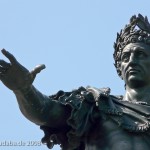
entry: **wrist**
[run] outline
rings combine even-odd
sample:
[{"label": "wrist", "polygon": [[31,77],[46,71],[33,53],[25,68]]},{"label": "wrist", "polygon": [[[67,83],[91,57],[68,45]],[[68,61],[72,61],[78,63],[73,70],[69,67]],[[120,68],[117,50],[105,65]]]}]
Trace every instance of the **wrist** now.
[{"label": "wrist", "polygon": [[20,94],[21,93],[26,95],[27,94],[31,91],[33,86],[31,84],[30,86],[17,89],[18,90],[14,90],[12,91],[16,94]]}]

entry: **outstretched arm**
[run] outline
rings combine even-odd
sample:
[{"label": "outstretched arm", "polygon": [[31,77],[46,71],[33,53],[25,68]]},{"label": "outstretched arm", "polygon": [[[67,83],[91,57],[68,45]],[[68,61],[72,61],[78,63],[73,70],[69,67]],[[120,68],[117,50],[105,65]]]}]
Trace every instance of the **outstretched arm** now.
[{"label": "outstretched arm", "polygon": [[44,65],[40,65],[30,72],[23,66],[18,62],[14,56],[4,49],[3,48],[2,53],[9,59],[10,63],[7,62],[3,60],[0,60],[0,79],[6,87],[13,91],[16,96],[19,106],[20,109],[24,116],[31,121],[39,125],[46,125],[52,127],[66,126],[66,121],[70,114],[70,108],[68,108],[64,106],[56,101],[51,100],[49,97],[44,95],[35,88],[32,84],[35,78],[37,73],[38,73],[43,69],[46,67]]}]

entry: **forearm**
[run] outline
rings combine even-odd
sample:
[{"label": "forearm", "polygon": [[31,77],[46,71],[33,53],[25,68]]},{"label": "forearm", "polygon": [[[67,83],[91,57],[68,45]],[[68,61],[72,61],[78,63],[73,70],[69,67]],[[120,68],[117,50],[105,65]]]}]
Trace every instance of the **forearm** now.
[{"label": "forearm", "polygon": [[[65,107],[56,101],[49,99],[49,97],[44,95],[40,92],[33,86],[30,86],[30,87],[24,90],[20,90],[14,91],[15,94],[21,111],[26,118],[35,123],[39,125],[57,126],[66,124],[66,119],[65,119],[67,117],[68,111]],[[65,118],[64,117],[65,115]]]},{"label": "forearm", "polygon": [[2,53],[9,59],[9,63],[3,60],[0,60],[0,80],[4,85],[15,93],[20,109],[24,116],[31,121],[39,125],[45,125],[53,127],[57,127],[61,126],[66,125],[66,121],[70,114],[70,108],[67,106],[65,106],[59,102],[49,98],[49,97],[44,95],[37,90],[36,90],[32,84],[35,78],[37,73],[38,73],[43,69],[45,68],[45,65],[39,65],[34,68],[31,72],[26,68],[19,63],[13,55],[4,49],[3,48]]},{"label": "forearm", "polygon": [[40,118],[41,116],[42,108],[44,108],[44,104],[46,103],[47,99],[46,95],[45,97],[39,92],[33,87],[35,86],[31,86],[25,89],[17,90],[14,91],[14,92],[16,96],[19,106],[20,109],[22,113],[26,118],[35,123],[38,124],[40,123],[41,124],[39,120],[41,120]]}]

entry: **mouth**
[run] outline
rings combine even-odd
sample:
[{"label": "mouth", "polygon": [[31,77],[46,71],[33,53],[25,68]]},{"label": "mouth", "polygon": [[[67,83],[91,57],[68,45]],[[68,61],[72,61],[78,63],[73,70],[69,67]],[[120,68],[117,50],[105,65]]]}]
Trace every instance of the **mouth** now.
[{"label": "mouth", "polygon": [[129,69],[128,71],[129,73],[140,72],[140,70],[138,69]]},{"label": "mouth", "polygon": [[140,70],[138,69],[132,68],[127,71],[129,75],[134,75],[140,73]]}]

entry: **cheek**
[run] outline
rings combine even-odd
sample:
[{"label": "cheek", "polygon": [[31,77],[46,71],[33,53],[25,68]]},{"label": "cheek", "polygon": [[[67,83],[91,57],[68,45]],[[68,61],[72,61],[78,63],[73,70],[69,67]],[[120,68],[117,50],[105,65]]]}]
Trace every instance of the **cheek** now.
[{"label": "cheek", "polygon": [[150,63],[149,62],[144,64],[143,65],[144,71],[148,73],[149,73],[150,76]]},{"label": "cheek", "polygon": [[150,70],[150,60],[148,59],[147,59],[140,61],[141,68],[142,67],[147,70]]},{"label": "cheek", "polygon": [[127,80],[127,76],[126,71],[125,71],[128,64],[127,63],[123,63],[123,61],[120,66],[121,74],[122,81],[123,79],[124,81]]},{"label": "cheek", "polygon": [[122,75],[124,74],[125,64],[123,62],[120,67],[120,68]]}]

